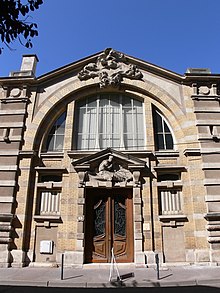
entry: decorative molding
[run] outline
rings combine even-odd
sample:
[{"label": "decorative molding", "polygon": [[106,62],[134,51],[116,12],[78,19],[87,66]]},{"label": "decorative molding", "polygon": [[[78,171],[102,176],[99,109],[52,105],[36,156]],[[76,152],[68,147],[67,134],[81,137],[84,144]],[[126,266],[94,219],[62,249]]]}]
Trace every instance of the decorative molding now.
[{"label": "decorative molding", "polygon": [[182,188],[183,184],[181,180],[171,181],[167,181],[169,180],[165,181],[157,182],[157,186],[159,187],[166,188],[170,189],[168,188],[176,188],[174,187]]},{"label": "decorative molding", "polygon": [[0,171],[17,171],[18,170],[18,166],[16,165],[0,165]]},{"label": "decorative molding", "polygon": [[162,226],[172,226],[170,227],[184,226],[184,223],[189,221],[186,215],[182,214],[170,214],[168,215],[160,215],[159,218],[160,223],[161,221]]},{"label": "decorative molding", "polygon": [[205,196],[205,201],[208,202],[220,202],[220,195],[213,195],[207,194],[209,195]]},{"label": "decorative molding", "polygon": [[191,96],[192,100],[203,101],[214,101],[212,100],[217,101],[219,101],[220,97],[220,96],[214,95],[204,96],[206,95],[197,96],[199,95],[193,95]]},{"label": "decorative molding", "polygon": [[14,203],[15,199],[14,197],[10,196],[0,196],[0,203]]},{"label": "decorative molding", "polygon": [[220,213],[216,212],[217,213],[208,213],[204,215],[204,218],[208,221],[220,221]]},{"label": "decorative molding", "polygon": [[60,215],[34,215],[34,220],[37,222],[62,222],[62,220]]},{"label": "decorative molding", "polygon": [[200,156],[201,154],[201,153],[200,149],[196,148],[192,148],[190,149],[185,149],[183,152],[183,153],[186,157],[191,156]]},{"label": "decorative molding", "polygon": [[219,170],[220,168],[220,163],[203,163],[202,166],[202,170]]},{"label": "decorative molding", "polygon": [[14,214],[0,214],[0,221],[6,222],[4,221],[9,222],[11,223],[16,217]]},{"label": "decorative molding", "polygon": [[62,159],[64,157],[64,153],[63,152],[59,152],[53,151],[55,152],[41,152],[40,154],[40,158],[45,159],[50,159],[52,160],[55,159],[53,160],[58,159]]},{"label": "decorative molding", "polygon": [[198,87],[198,89],[199,95],[205,95],[205,96],[210,94],[211,91],[209,87],[204,85],[205,86],[202,86]]},{"label": "decorative molding", "polygon": [[37,152],[35,151],[29,150],[31,151],[21,151],[23,150],[19,151],[19,156],[21,156],[23,158],[31,158],[37,155]]},{"label": "decorative molding", "polygon": [[6,110],[0,110],[0,116],[7,115],[7,116],[10,115],[14,115],[12,116],[17,115],[24,115],[28,112],[24,109],[20,109],[16,110],[12,109],[8,109]]},{"label": "decorative molding", "polygon": [[155,154],[156,157],[166,157],[164,158],[171,157],[179,157],[179,151],[169,150],[163,150],[159,151],[156,151]]},{"label": "decorative molding", "polygon": [[126,155],[118,151],[116,151],[110,148],[106,149],[91,155],[72,162],[74,168],[78,174],[79,178],[79,187],[83,187],[87,186],[92,187],[103,187],[110,188],[114,185],[115,186],[123,187],[130,186],[140,187],[141,183],[140,180],[141,172],[144,172],[150,176],[150,172],[145,161],[143,161],[130,155]]},{"label": "decorative molding", "polygon": [[1,103],[5,103],[3,104],[10,103],[18,103],[22,102],[26,103],[30,103],[30,101],[28,97],[24,97],[14,98],[8,97],[6,98],[2,98],[0,99]]},{"label": "decorative molding", "polygon": [[207,225],[207,230],[210,231],[220,231],[220,224],[217,224],[213,225]]},{"label": "decorative molding", "polygon": [[16,98],[20,96],[21,96],[22,91],[21,90],[20,88],[14,88],[12,89],[11,89],[10,93],[10,97],[16,97]]},{"label": "decorative molding", "polygon": [[[152,151],[146,151],[136,150],[138,151],[132,150],[133,151],[127,150],[123,150],[119,152],[123,153],[122,154],[130,156],[134,156],[137,158],[145,158],[143,159],[149,158],[153,161],[157,159]],[[85,151],[80,150],[76,151],[67,151],[67,155],[71,158],[75,160],[86,157],[92,155],[93,155],[98,152],[96,151],[89,150]]]},{"label": "decorative molding", "polygon": [[218,178],[207,178],[209,179],[204,179],[204,181],[203,181],[205,186],[209,186],[220,185],[220,179]]},{"label": "decorative molding", "polygon": [[208,237],[208,242],[211,243],[220,243],[220,237],[215,236],[213,237],[209,236],[211,237]]},{"label": "decorative molding", "polygon": [[0,127],[1,129],[4,128],[10,128],[8,129],[13,128],[22,128],[24,127],[24,123],[22,122],[3,122],[5,123],[1,123]]},{"label": "decorative molding", "polygon": [[112,49],[113,48],[107,48],[97,59],[95,63],[89,63],[79,72],[78,77],[81,81],[87,80],[98,77],[99,81],[100,88],[105,88],[109,86],[119,87],[124,78],[127,78],[137,80],[142,80],[143,75],[136,65],[129,63],[128,62],[125,56],[121,53]]},{"label": "decorative molding", "polygon": [[159,166],[155,166],[154,169],[157,172],[166,171],[166,172],[170,171],[181,172],[186,172],[187,170],[188,169],[184,166],[178,165],[157,165]]},{"label": "decorative molding", "polygon": [[45,189],[60,188],[61,190],[62,186],[62,183],[60,182],[55,182],[49,181],[51,182],[43,182],[37,183],[37,187],[40,188]]},{"label": "decorative molding", "polygon": [[206,83],[202,82],[204,83],[194,83],[192,84],[193,92],[192,98],[198,100],[200,99],[200,97],[203,99],[207,97],[211,97],[212,99],[213,95],[215,98],[218,94],[218,85],[216,83],[204,82]]},{"label": "decorative molding", "polygon": [[39,166],[35,167],[35,170],[40,173],[67,173],[67,169],[64,167],[50,167]]},{"label": "decorative molding", "polygon": [[14,187],[17,185],[17,184],[16,180],[0,180],[0,186],[3,187],[9,186]]}]

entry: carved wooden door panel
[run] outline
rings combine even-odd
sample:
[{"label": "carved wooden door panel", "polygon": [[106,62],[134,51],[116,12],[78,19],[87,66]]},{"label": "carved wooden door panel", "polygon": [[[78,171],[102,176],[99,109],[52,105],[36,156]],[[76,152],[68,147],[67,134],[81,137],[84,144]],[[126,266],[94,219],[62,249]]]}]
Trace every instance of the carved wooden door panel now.
[{"label": "carved wooden door panel", "polygon": [[125,190],[116,189],[111,191],[107,189],[101,189],[89,190],[88,188],[86,198],[86,208],[85,251],[85,262],[111,262],[111,251],[113,247],[116,261],[120,262],[133,262],[133,228],[132,205],[132,190],[129,189]]}]

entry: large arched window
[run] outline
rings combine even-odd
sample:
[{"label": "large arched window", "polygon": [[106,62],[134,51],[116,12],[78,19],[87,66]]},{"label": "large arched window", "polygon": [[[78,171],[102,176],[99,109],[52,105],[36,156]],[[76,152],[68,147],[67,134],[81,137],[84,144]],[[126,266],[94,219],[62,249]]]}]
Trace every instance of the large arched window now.
[{"label": "large arched window", "polygon": [[142,102],[127,96],[116,94],[101,94],[103,95],[92,96],[78,102],[76,111],[77,115],[76,148],[80,150],[97,149],[103,149],[108,147],[112,147],[118,149],[143,149],[145,145],[144,123],[143,116],[143,107]]},{"label": "large arched window", "polygon": [[164,117],[156,110],[153,112],[154,120],[154,132],[155,138],[156,150],[165,150],[172,149],[174,148],[173,137],[170,129]]},{"label": "large arched window", "polygon": [[47,151],[63,151],[63,146],[65,129],[66,113],[65,111],[55,122],[50,130],[49,134],[48,134],[46,146]]}]

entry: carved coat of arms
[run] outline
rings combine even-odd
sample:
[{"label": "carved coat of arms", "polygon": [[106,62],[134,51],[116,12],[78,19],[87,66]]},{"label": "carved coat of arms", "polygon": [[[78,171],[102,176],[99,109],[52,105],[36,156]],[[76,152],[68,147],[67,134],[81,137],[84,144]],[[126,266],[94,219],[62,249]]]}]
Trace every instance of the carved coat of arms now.
[{"label": "carved coat of arms", "polygon": [[142,80],[143,75],[136,65],[132,64],[129,64],[125,56],[121,53],[112,49],[113,48],[108,48],[97,58],[96,63],[90,63],[84,66],[84,68],[79,72],[78,77],[81,80],[89,80],[87,79],[98,77],[100,81],[100,88],[104,88],[108,86],[112,86],[115,87],[119,86],[122,81],[124,77],[131,79]]}]

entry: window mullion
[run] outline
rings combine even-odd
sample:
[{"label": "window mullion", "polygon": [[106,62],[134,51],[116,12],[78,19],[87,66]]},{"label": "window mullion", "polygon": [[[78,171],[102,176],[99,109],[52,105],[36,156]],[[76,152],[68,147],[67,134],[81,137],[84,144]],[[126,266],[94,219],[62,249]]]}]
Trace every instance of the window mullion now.
[{"label": "window mullion", "polygon": [[165,130],[164,124],[165,124],[163,117],[162,118],[162,131],[164,146],[165,151],[167,148],[166,147],[166,143]]},{"label": "window mullion", "polygon": [[56,150],[56,143],[57,129],[57,122],[56,120],[54,127],[55,129],[53,135],[53,150]]},{"label": "window mullion", "polygon": [[56,135],[57,130],[57,126],[55,126],[54,138],[53,145],[53,150],[56,150],[56,139],[57,133]]},{"label": "window mullion", "polygon": [[99,121],[101,113],[99,113],[100,109],[100,96],[97,97],[96,110],[96,126],[95,141],[95,149],[100,149],[99,140]]},{"label": "window mullion", "polygon": [[[105,130],[107,137],[107,147],[112,147],[111,139],[113,135],[112,126],[112,116],[111,109],[110,100],[110,96],[108,96],[107,111],[107,116],[106,123],[105,127],[106,126]],[[108,131],[109,129],[109,133]]]},{"label": "window mullion", "polygon": [[125,149],[124,136],[124,131],[125,127],[124,126],[124,122],[123,117],[124,119],[123,112],[123,99],[122,95],[120,95],[119,100],[119,107],[120,123],[119,128],[120,134],[119,132],[120,138],[120,143],[119,145],[120,149]]},{"label": "window mullion", "polygon": [[[134,148],[135,144],[135,134],[137,130],[135,129],[134,131],[134,106],[133,99],[131,99],[131,106],[132,120],[132,148]],[[137,125],[136,126],[137,128]]]},{"label": "window mullion", "polygon": [[[85,130],[83,133],[83,127],[82,130],[82,149],[84,149],[88,148],[89,145],[88,144],[89,137],[88,128],[88,97],[86,100],[85,119]],[[86,142],[87,134],[88,135],[88,139]]]}]

